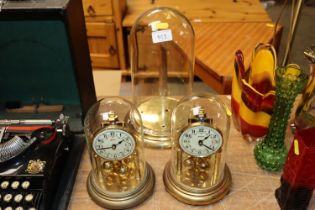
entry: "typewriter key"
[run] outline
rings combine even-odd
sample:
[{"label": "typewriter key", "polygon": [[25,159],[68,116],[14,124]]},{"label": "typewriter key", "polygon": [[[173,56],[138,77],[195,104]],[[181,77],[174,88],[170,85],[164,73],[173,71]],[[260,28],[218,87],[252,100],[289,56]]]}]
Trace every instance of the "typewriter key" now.
[{"label": "typewriter key", "polygon": [[30,185],[30,182],[28,181],[24,181],[23,183],[22,181],[21,187],[24,189],[28,189]]},{"label": "typewriter key", "polygon": [[11,184],[11,188],[13,189],[17,189],[19,187],[20,183],[19,181],[13,181]]},{"label": "typewriter key", "polygon": [[10,206],[9,206],[4,209],[5,210],[12,210],[14,209]]},{"label": "typewriter key", "polygon": [[16,210],[24,210],[24,208],[20,206],[19,206],[14,209]]},{"label": "typewriter key", "polygon": [[33,194],[27,194],[25,197],[25,201],[28,202],[32,202],[33,198],[34,198]]},{"label": "typewriter key", "polygon": [[9,185],[9,182],[7,181],[3,181],[1,184],[1,188],[3,189],[7,189]]},{"label": "typewriter key", "polygon": [[11,195],[13,194],[5,194],[3,200],[8,203],[9,202],[11,201],[13,196]]},{"label": "typewriter key", "polygon": [[36,208],[32,207],[27,210],[36,210]]},{"label": "typewriter key", "polygon": [[21,194],[17,194],[16,196],[15,194],[14,200],[16,203],[20,203],[23,199],[23,195]]}]

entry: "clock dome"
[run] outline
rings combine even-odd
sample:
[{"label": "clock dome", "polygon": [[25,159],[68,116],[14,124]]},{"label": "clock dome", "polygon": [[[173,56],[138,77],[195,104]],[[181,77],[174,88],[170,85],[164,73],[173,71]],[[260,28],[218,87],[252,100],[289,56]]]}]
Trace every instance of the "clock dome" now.
[{"label": "clock dome", "polygon": [[170,135],[171,114],[178,101],[179,97],[191,94],[194,73],[195,57],[194,51],[195,47],[195,36],[193,28],[188,19],[176,10],[172,8],[161,7],[159,8],[153,8],[143,13],[135,22],[130,33],[129,39],[130,47],[130,60],[133,100],[142,116],[144,140],[146,144],[152,147],[163,148],[171,146]]},{"label": "clock dome", "polygon": [[225,152],[229,134],[230,122],[230,112],[227,106],[216,96],[205,94],[195,94],[197,95],[188,96],[182,99],[173,111],[172,116],[171,128],[172,138],[172,155],[171,159],[167,164],[164,170],[163,180],[167,191],[172,195],[182,202],[194,205],[203,205],[216,202],[224,197],[229,191],[231,184],[231,176],[229,168],[225,163]]},{"label": "clock dome", "polygon": [[138,111],[132,103],[120,97],[108,97],[99,101],[90,108],[86,116],[84,123],[84,128],[88,150],[90,157],[92,168],[87,181],[87,185],[88,191],[91,197],[95,202],[103,207],[113,209],[123,209],[130,208],[142,202],[153,193],[154,181],[154,174],[152,169],[149,164],[145,162],[143,152],[144,148],[142,134],[142,124],[141,117]]}]

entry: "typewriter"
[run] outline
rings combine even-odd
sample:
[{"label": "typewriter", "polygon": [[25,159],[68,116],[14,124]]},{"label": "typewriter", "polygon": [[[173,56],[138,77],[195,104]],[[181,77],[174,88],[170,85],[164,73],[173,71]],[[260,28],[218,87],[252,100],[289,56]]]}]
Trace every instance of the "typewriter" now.
[{"label": "typewriter", "polygon": [[0,120],[0,210],[46,210],[51,209],[52,203],[55,196],[63,169],[63,160],[66,156],[69,150],[69,140],[72,135],[68,128],[68,117],[62,115],[56,120],[33,119],[23,120]]}]

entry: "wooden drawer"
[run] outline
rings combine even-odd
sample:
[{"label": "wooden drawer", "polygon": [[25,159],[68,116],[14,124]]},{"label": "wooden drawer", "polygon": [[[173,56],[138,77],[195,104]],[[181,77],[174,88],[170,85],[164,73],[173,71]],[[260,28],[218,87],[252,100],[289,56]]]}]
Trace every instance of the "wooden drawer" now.
[{"label": "wooden drawer", "polygon": [[112,6],[112,0],[83,0],[83,8],[85,17],[92,17],[105,16],[109,16],[113,15]]},{"label": "wooden drawer", "polygon": [[86,24],[88,40],[92,65],[93,68],[119,68],[119,64],[117,48],[115,30],[115,24],[113,23],[92,22],[87,22]]}]

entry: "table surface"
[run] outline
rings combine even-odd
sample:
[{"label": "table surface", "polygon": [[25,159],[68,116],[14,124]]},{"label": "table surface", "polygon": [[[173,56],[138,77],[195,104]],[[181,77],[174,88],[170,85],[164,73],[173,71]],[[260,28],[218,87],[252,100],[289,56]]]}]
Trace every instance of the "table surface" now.
[{"label": "table surface", "polygon": [[196,63],[199,62],[209,68],[213,72],[215,77],[228,77],[232,78],[234,70],[234,56],[236,51],[240,49],[243,53],[245,66],[248,67],[250,63],[252,53],[255,47],[259,43],[271,43],[274,33],[275,25],[269,22],[262,23],[231,22],[229,23],[194,23],[193,25],[195,32],[196,41],[195,42]]},{"label": "table surface", "polygon": [[[254,143],[248,143],[242,138],[239,132],[235,130],[232,122],[231,124],[230,136],[227,145],[226,162],[230,169],[232,174],[232,185],[230,193],[222,200],[215,204],[204,206],[192,206],[181,203],[165,191],[162,176],[165,164],[170,160],[171,151],[145,148],[145,153],[146,161],[152,166],[156,176],[156,184],[154,193],[147,201],[132,209],[147,210],[190,210],[194,209],[235,210],[242,210],[246,209],[253,210],[275,210],[279,209],[274,194],[275,189],[279,187],[281,173],[270,173],[262,170],[256,165],[253,153]],[[96,205],[90,198],[87,192],[86,185],[87,176],[91,169],[87,151],[85,151],[82,158],[81,164],[79,169],[68,209],[71,210],[85,210],[92,209],[98,210],[103,208]],[[315,196],[314,194],[308,209],[315,209]],[[227,104],[230,101],[224,96],[223,97]]]},{"label": "table surface", "polygon": [[189,0],[131,0],[127,0],[127,8],[126,14],[123,20],[123,27],[131,27],[140,14],[152,8],[157,7],[170,7],[174,8],[179,11],[183,14],[192,22],[268,22],[272,21],[258,0]]}]

